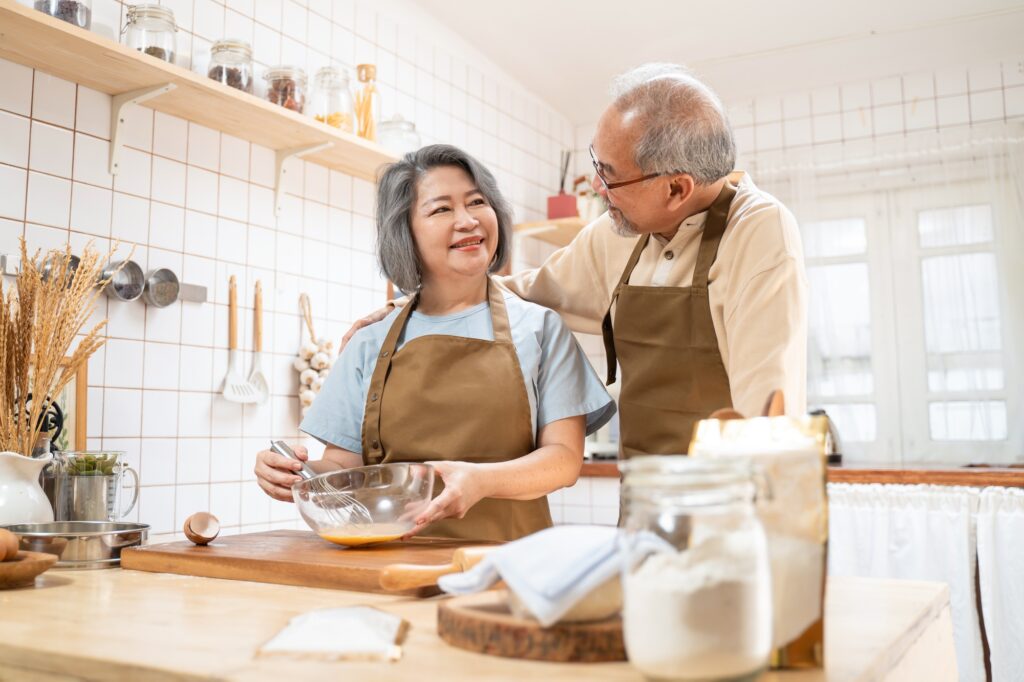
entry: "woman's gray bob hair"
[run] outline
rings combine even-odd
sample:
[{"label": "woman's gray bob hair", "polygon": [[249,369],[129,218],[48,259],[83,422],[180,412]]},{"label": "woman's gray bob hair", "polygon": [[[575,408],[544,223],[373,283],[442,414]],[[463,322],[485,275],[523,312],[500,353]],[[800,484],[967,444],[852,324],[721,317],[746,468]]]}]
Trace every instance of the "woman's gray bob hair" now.
[{"label": "woman's gray bob hair", "polygon": [[422,265],[412,233],[411,217],[416,199],[418,182],[431,169],[448,166],[461,168],[468,174],[496,214],[498,226],[498,245],[488,272],[495,272],[501,269],[510,257],[512,222],[511,206],[502,195],[491,172],[467,152],[451,145],[437,144],[423,147],[416,151],[408,153],[400,160],[385,167],[378,178],[376,215],[377,227],[377,256],[382,271],[398,288],[407,293],[415,292],[422,285]]}]

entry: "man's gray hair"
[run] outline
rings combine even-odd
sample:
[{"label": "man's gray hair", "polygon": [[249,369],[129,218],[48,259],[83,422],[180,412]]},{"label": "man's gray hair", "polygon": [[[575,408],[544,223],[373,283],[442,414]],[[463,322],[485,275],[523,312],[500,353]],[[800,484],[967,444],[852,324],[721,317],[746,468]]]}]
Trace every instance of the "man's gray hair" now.
[{"label": "man's gray hair", "polygon": [[668,63],[648,63],[623,74],[613,81],[611,92],[617,110],[635,112],[643,129],[634,154],[636,164],[644,174],[658,172],[683,172],[691,175],[698,184],[710,184],[728,175],[735,166],[736,150],[733,132],[721,102],[715,93],[682,66]]},{"label": "man's gray hair", "polygon": [[512,227],[512,208],[501,193],[491,172],[471,155],[452,145],[435,144],[408,153],[400,160],[385,167],[378,178],[376,215],[377,229],[376,243],[378,260],[382,271],[398,288],[407,293],[415,292],[422,284],[422,265],[412,233],[412,213],[416,199],[418,182],[428,172],[434,168],[448,166],[461,168],[468,174],[496,214],[498,226],[498,245],[488,272],[496,272],[506,264],[510,255]]}]

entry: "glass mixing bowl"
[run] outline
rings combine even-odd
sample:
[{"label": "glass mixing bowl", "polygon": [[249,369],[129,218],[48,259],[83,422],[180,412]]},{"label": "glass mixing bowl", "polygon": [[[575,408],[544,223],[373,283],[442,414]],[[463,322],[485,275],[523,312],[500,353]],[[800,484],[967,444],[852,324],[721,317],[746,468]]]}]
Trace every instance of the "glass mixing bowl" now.
[{"label": "glass mixing bowl", "polygon": [[373,544],[396,540],[414,528],[416,518],[429,504],[433,493],[434,471],[429,465],[417,463],[393,463],[332,471],[297,483],[292,486],[293,498],[302,517],[313,531],[326,540],[346,547]]}]

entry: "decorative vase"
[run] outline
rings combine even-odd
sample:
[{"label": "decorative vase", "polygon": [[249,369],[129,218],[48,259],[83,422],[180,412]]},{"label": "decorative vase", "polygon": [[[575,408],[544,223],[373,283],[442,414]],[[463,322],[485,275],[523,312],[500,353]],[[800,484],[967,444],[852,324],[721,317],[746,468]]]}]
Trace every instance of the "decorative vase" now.
[{"label": "decorative vase", "polygon": [[0,526],[23,523],[48,522],[54,521],[53,509],[39,482],[41,470],[52,460],[52,453],[38,459],[11,452],[0,452]]}]

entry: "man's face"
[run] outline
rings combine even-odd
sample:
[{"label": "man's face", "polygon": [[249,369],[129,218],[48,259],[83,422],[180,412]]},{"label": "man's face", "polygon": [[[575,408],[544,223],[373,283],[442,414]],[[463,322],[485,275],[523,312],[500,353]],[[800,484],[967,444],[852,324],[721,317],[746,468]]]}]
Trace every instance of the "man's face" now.
[{"label": "man's face", "polygon": [[[608,190],[596,174],[592,186],[607,201],[609,215],[617,233],[626,236],[663,231],[671,228],[672,217],[667,214],[661,194],[665,191],[663,177],[657,177],[633,184]],[[607,183],[623,182],[642,177],[643,173],[634,161],[634,150],[642,128],[631,112],[622,112],[610,106],[599,120],[592,144],[593,153],[601,174]]]}]

